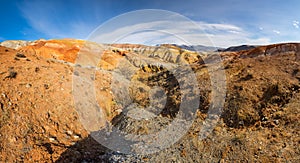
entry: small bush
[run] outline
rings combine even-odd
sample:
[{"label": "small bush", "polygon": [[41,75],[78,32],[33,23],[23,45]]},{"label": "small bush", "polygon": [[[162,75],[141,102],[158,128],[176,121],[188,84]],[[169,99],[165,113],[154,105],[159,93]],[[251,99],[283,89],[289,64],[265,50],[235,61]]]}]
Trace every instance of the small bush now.
[{"label": "small bush", "polygon": [[16,78],[17,74],[18,73],[12,70],[10,70],[8,74],[9,75],[5,77],[8,78],[12,79],[10,78]]},{"label": "small bush", "polygon": [[21,58],[26,58],[26,56],[25,55],[21,53],[18,53],[17,52],[16,57]]}]

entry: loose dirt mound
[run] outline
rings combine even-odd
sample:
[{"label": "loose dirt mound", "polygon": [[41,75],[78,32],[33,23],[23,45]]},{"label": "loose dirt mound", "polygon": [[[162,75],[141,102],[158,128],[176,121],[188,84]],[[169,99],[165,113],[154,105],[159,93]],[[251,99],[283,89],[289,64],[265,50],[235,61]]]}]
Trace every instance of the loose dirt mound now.
[{"label": "loose dirt mound", "polygon": [[[201,101],[194,123],[187,133],[175,144],[157,153],[146,155],[126,155],[111,151],[97,143],[84,128],[75,109],[72,88],[72,77],[81,73],[74,72],[75,66],[81,66],[74,64],[79,49],[84,45],[84,41],[72,40],[54,40],[46,41],[40,40],[16,50],[0,46],[0,85],[0,162],[95,162],[106,161],[119,162],[216,162],[257,162],[300,162],[300,130],[299,126],[300,112],[300,63],[299,44],[282,44],[260,47],[247,51],[222,53],[227,80],[227,86],[226,101],[221,119],[213,130],[204,141],[197,138],[207,114],[211,98],[210,77],[206,67],[203,63],[203,59],[210,60],[210,55],[197,55],[193,52],[172,49],[168,58],[163,48],[158,50],[160,54],[156,56],[140,52],[145,48],[152,52],[151,48],[140,45],[112,45],[104,52],[102,60],[98,65],[100,69],[93,78],[96,84],[96,97],[99,104],[106,114],[106,119],[121,130],[134,134],[147,134],[157,131],[159,126],[167,126],[177,115],[179,98],[178,87],[174,78],[164,69],[158,66],[151,66],[138,62],[138,58],[143,58],[143,61],[154,62],[164,64],[179,61],[190,63],[197,77],[200,89]],[[112,81],[110,71],[121,68],[119,64],[122,59],[126,60],[126,71],[138,70],[131,80],[131,97],[134,101],[142,106],[149,106],[149,97],[147,93],[154,85],[162,85],[168,92],[169,103],[153,121],[136,121],[125,116],[123,106],[114,100],[121,95],[114,95],[110,86]],[[182,59],[171,59],[177,56]]]}]

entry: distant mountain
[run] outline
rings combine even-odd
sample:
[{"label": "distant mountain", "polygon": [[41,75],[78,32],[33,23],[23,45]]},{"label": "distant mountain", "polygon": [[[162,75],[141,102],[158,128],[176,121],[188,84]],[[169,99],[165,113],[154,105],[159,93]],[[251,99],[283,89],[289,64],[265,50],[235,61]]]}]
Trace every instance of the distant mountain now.
[{"label": "distant mountain", "polygon": [[241,45],[239,46],[234,46],[224,49],[218,49],[219,52],[235,52],[245,50],[250,50],[255,48],[258,46],[248,45]]},{"label": "distant mountain", "polygon": [[[221,48],[217,47],[210,46],[198,45],[182,45],[172,44],[168,44],[168,45],[169,45],[181,48],[181,49],[185,49],[191,51],[199,51],[204,52],[215,51]],[[163,44],[161,45],[160,46],[164,45],[162,46],[166,46],[167,44]]]},{"label": "distant mountain", "polygon": [[251,45],[246,45],[234,46],[226,48],[215,47],[211,46],[197,45],[181,45],[173,44],[169,44],[169,45],[181,48],[181,49],[185,49],[191,51],[209,52],[215,51],[222,52],[235,52],[245,50],[250,50],[255,48],[259,46]]}]

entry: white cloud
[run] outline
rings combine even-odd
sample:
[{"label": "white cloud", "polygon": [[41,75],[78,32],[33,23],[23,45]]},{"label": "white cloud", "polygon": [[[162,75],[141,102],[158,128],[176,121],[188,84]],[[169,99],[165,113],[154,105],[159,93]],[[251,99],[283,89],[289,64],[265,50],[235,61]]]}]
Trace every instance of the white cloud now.
[{"label": "white cloud", "polygon": [[299,21],[294,20],[293,22],[293,26],[298,29],[299,27]]},{"label": "white cloud", "polygon": [[[156,21],[152,22],[141,23],[127,26],[122,26],[116,29],[112,29],[111,31],[107,32],[107,29],[102,29],[100,28],[89,38],[93,41],[100,43],[112,43],[110,42],[125,43],[150,44],[152,45],[166,43],[186,44],[195,45],[201,45],[222,47],[226,47],[234,45],[245,44],[267,44],[271,41],[269,39],[264,37],[258,38],[252,38],[253,36],[248,32],[237,26],[230,24],[213,24],[202,22],[173,21],[172,21]],[[106,31],[104,34],[102,31]]]},{"label": "white cloud", "polygon": [[232,31],[239,32],[237,31],[242,31],[242,29],[241,28],[234,25],[228,24],[212,24],[204,22],[199,22],[198,24],[200,25],[198,26],[204,30],[217,30]]},{"label": "white cloud", "polygon": [[279,35],[281,32],[277,30],[273,30],[273,32]]},{"label": "white cloud", "polygon": [[[242,44],[266,44],[271,41],[265,37],[256,38],[248,31],[236,25],[223,23],[209,23],[201,21],[195,22],[179,17],[165,19],[163,14],[160,18],[152,20],[152,17],[156,17],[160,16],[158,12],[157,16],[147,15],[140,17],[133,15],[139,18],[138,19],[132,18],[132,15],[120,21],[105,24],[93,33],[90,40],[102,43],[110,43],[117,42],[122,43],[126,42],[129,43],[150,44],[154,45],[164,43],[191,44],[203,44],[201,45],[224,47]],[[74,38],[85,39],[94,28],[96,22],[90,22],[79,19],[65,20],[61,19],[58,15],[53,15],[56,8],[59,7],[59,4],[49,5],[46,1],[44,2],[36,1],[36,3],[30,3],[26,1],[20,9],[28,22],[33,28],[51,38]],[[127,20],[133,21],[136,23],[128,24]],[[42,5],[46,7],[44,8],[39,7],[42,3],[47,3]],[[117,19],[111,19],[115,21]]]}]

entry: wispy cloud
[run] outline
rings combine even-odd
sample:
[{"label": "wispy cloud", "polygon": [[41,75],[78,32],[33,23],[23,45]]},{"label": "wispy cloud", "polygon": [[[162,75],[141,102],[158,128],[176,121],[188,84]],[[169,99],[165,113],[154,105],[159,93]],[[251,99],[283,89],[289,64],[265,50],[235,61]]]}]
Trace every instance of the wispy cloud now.
[{"label": "wispy cloud", "polygon": [[63,2],[59,1],[26,1],[20,5],[19,9],[22,11],[23,16],[31,26],[34,29],[44,34],[48,37],[53,38],[81,38],[81,39],[85,38],[90,31],[93,30],[94,26],[84,20],[76,19],[76,15],[69,15],[70,19],[65,13],[59,13],[61,12],[60,8],[64,7]]},{"label": "wispy cloud", "polygon": [[281,32],[277,30],[273,30],[273,32],[279,35]]},{"label": "wispy cloud", "polygon": [[106,29],[103,31],[109,31],[105,33],[101,33],[101,28],[93,34],[90,38],[93,42],[94,41],[101,43],[109,43],[113,42],[122,43],[131,43],[150,44],[152,45],[166,43],[187,44],[196,45],[198,44],[210,46],[226,47],[229,46],[243,44],[267,44],[271,41],[267,38],[263,37],[259,38],[255,38],[251,34],[240,27],[230,24],[214,24],[203,22],[197,22],[179,21],[174,20],[170,21],[158,21],[143,23],[136,24],[127,26],[121,26],[120,28],[108,30]]},{"label": "wispy cloud", "polygon": [[[136,23],[130,24],[123,23],[129,20],[131,21],[136,18],[129,17],[122,22],[118,22],[110,25],[106,25],[107,29],[94,32],[90,39],[99,42],[104,43],[121,42],[147,44],[175,43],[180,44],[199,44],[213,46],[225,47],[233,45],[246,44],[266,44],[270,43],[270,39],[266,36],[258,37],[251,32],[237,25],[226,23],[210,23],[202,21],[194,22],[173,19],[157,21],[143,21],[144,17],[142,15]],[[89,34],[95,29],[98,24],[94,21],[92,16],[87,19],[87,15],[73,15],[61,16],[66,13],[60,13],[64,4],[60,1],[51,2],[45,1],[25,1],[20,7],[23,16],[34,29],[49,38],[73,38],[86,39]],[[154,16],[160,16],[159,14]]]},{"label": "wispy cloud", "polygon": [[[214,1],[192,0],[189,4],[184,1],[177,0],[173,3],[156,0],[145,3],[138,3],[134,1],[126,0],[118,2],[108,1],[91,0],[87,3],[85,0],[64,1],[54,0],[48,1],[34,0],[18,2],[22,16],[27,20],[26,29],[20,29],[29,33],[21,38],[36,38],[40,37],[49,38],[77,38],[84,39],[100,24],[112,17],[126,12],[132,10],[147,8],[158,8],[178,12],[199,22],[194,22],[198,25],[197,29],[190,27],[185,27],[184,22],[178,21],[177,25],[173,26],[175,34],[179,30],[184,37],[193,36],[198,36],[202,39],[207,40],[198,33],[199,28],[204,31],[217,46],[222,46],[252,43],[251,42],[265,44],[286,41],[298,41],[300,38],[300,23],[298,19],[300,15],[296,6],[299,6],[300,1],[293,1],[289,3],[274,3],[266,1],[238,1],[234,0],[226,1],[219,1],[217,6]],[[159,38],[160,42],[177,39],[160,35]],[[120,25],[118,29],[129,27],[133,25],[126,25],[122,27]],[[132,41],[137,40],[131,35],[130,37]],[[152,31],[147,34],[156,36]],[[117,32],[116,28],[108,31]],[[158,41],[154,37],[151,42]],[[134,18],[126,20],[131,22]],[[148,37],[145,33],[142,37]],[[200,43],[206,41],[198,40]],[[161,16],[158,14],[152,17]],[[145,21],[140,21],[139,25]],[[142,20],[144,15],[139,18]],[[173,30],[169,27],[168,31]],[[195,43],[197,41],[190,41]]]},{"label": "wispy cloud", "polygon": [[293,22],[293,26],[298,29],[299,27],[299,21],[294,20]]}]

